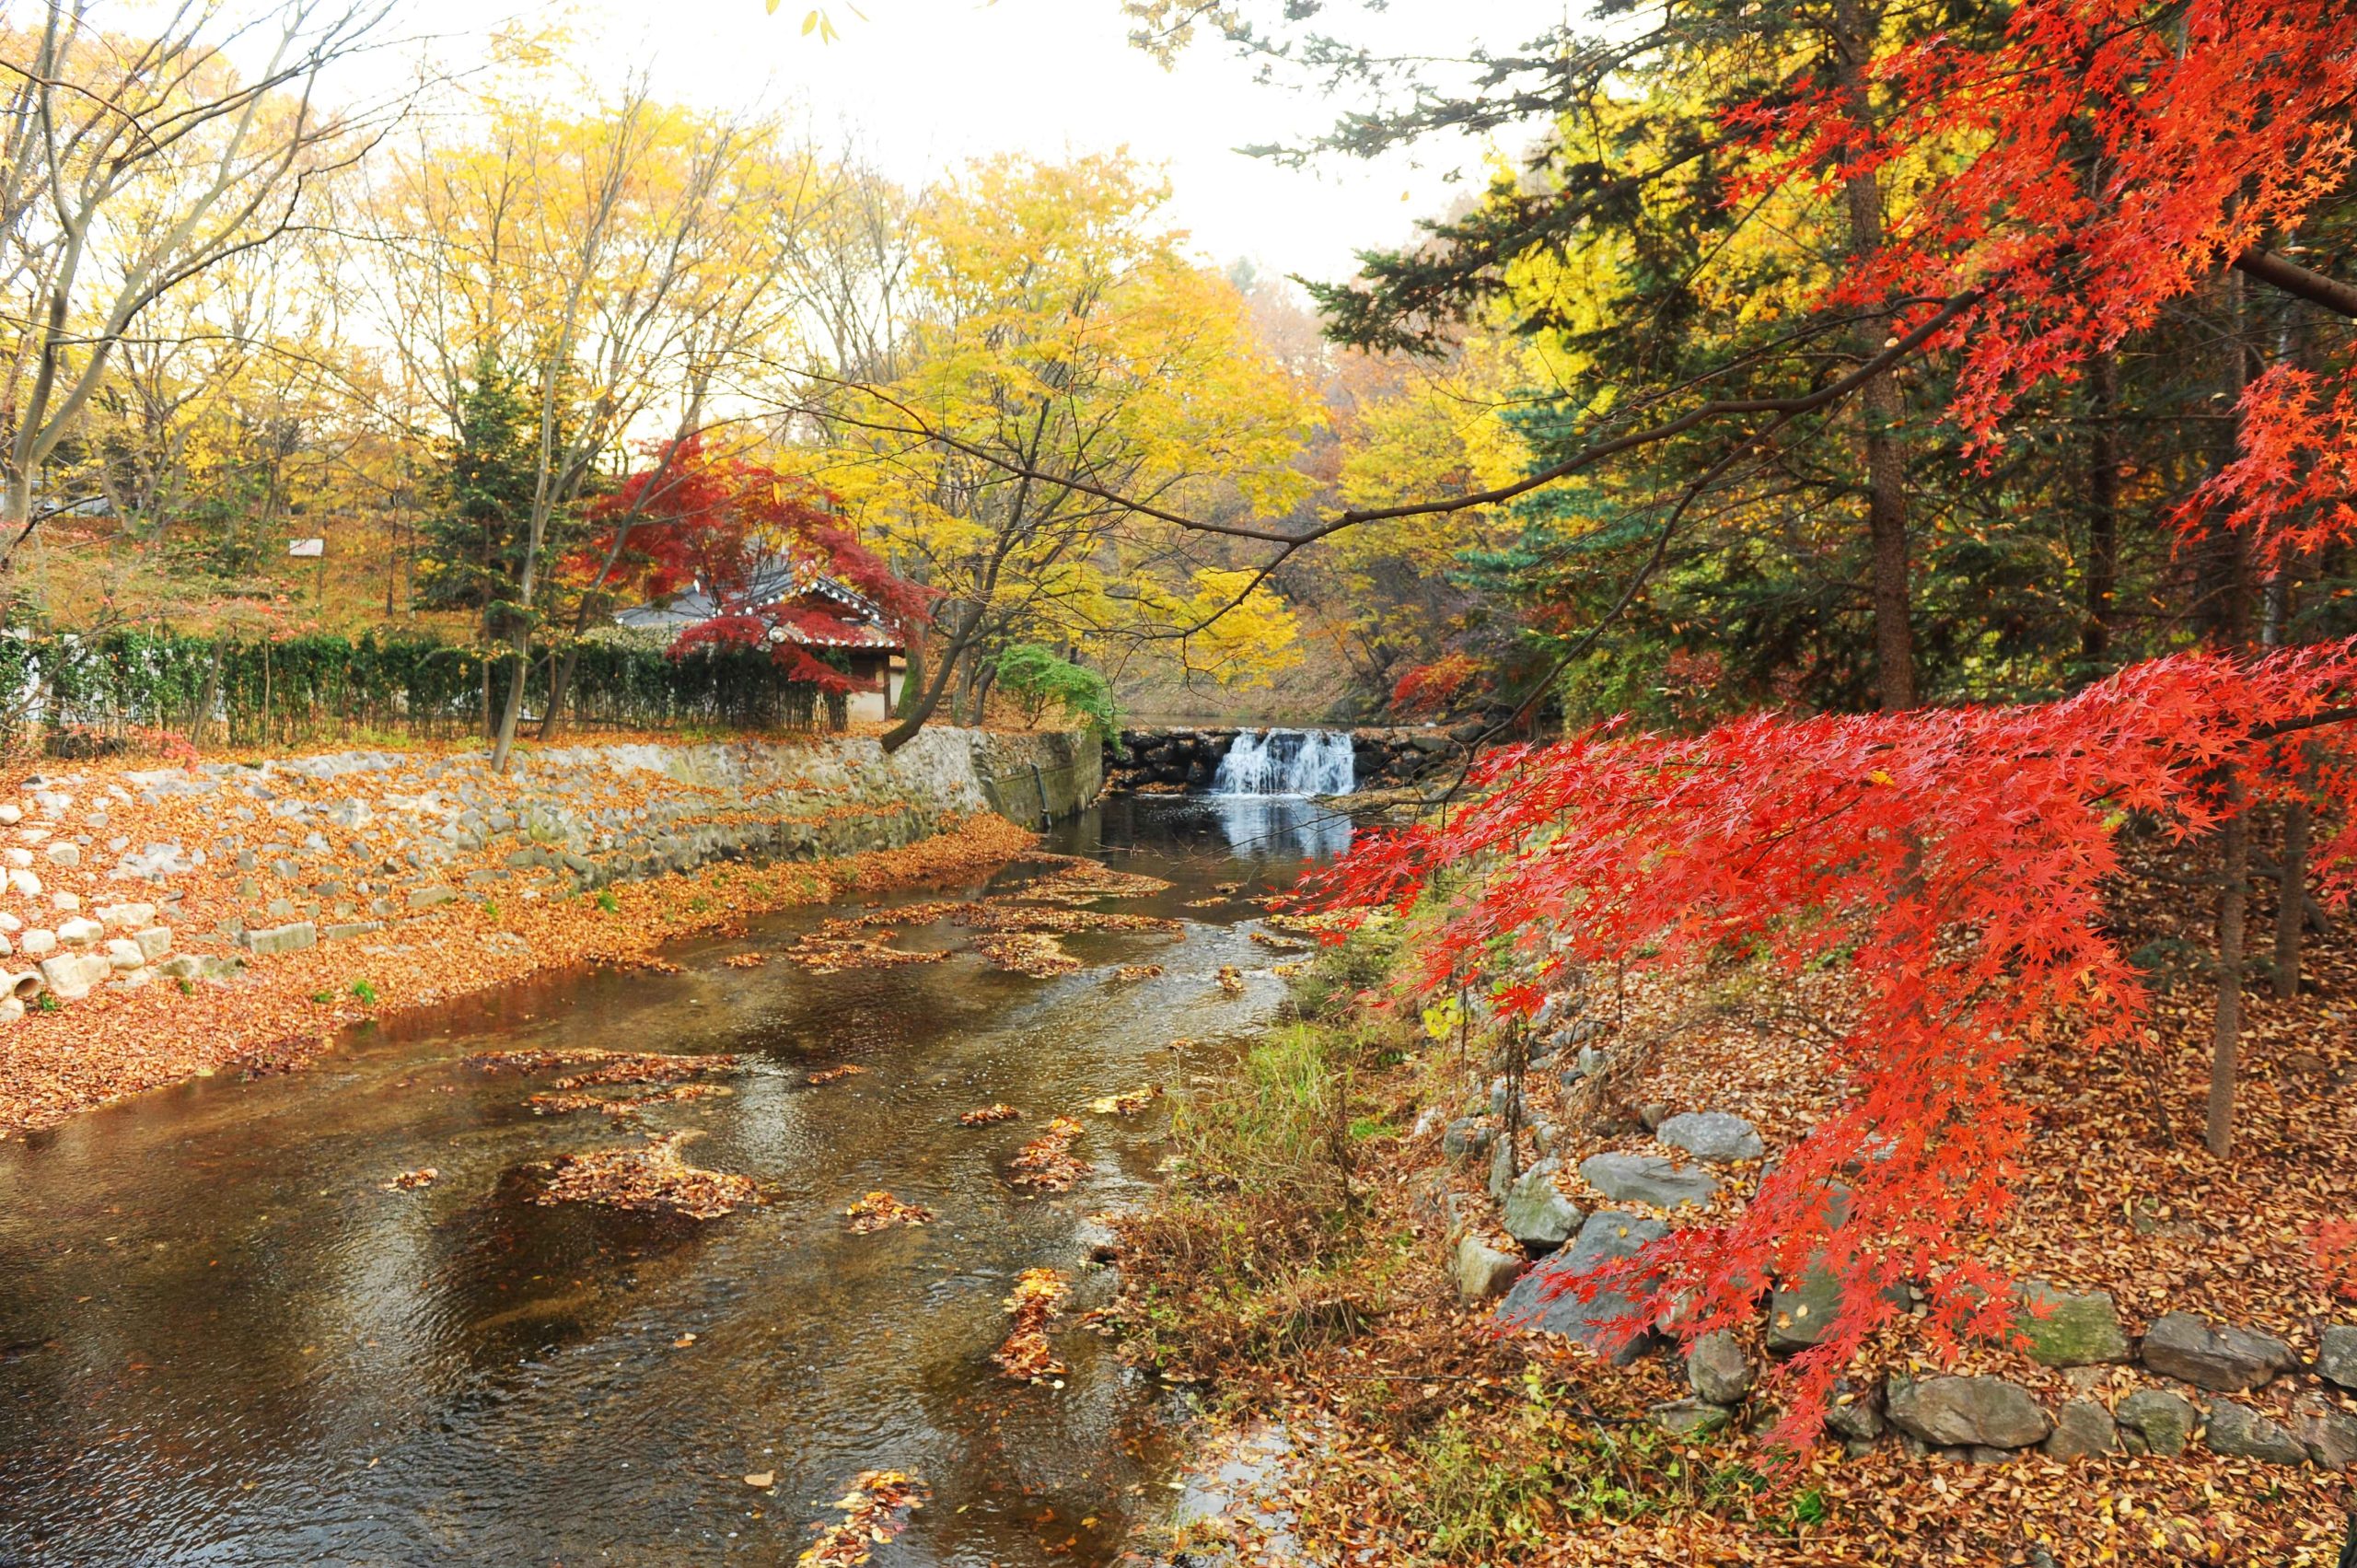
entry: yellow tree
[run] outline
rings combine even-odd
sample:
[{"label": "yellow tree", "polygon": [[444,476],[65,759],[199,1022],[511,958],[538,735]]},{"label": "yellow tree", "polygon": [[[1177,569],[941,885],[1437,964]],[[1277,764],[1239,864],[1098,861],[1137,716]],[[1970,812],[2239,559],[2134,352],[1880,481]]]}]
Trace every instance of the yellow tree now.
[{"label": "yellow tree", "polygon": [[914,663],[908,706],[886,744],[901,745],[956,691],[970,718],[979,715],[998,650],[1019,639],[1096,654],[1149,637],[1174,641],[1191,666],[1229,680],[1251,679],[1291,654],[1292,619],[1258,575],[1209,552],[1203,535],[1167,526],[1161,514],[1225,499],[1264,515],[1287,511],[1311,483],[1294,463],[1317,412],[1302,386],[1264,353],[1237,289],[1192,259],[1165,215],[1167,187],[1118,154],[1050,164],[1008,157],[976,163],[914,212],[906,327],[889,379],[836,383],[811,409],[829,436],[826,476],[904,573],[941,596],[927,649]]}]

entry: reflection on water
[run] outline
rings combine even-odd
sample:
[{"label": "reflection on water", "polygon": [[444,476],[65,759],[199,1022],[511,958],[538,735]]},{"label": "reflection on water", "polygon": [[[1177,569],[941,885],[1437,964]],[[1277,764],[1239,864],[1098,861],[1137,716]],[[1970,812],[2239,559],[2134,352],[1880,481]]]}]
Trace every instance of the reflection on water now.
[{"label": "reflection on water", "polygon": [[[1253,862],[1274,862],[1280,866],[1332,859],[1349,850],[1354,828],[1349,816],[1330,804],[1299,796],[1243,796],[1190,795],[1109,801],[1105,807],[1104,841],[1109,844],[1128,842],[1126,809],[1141,807],[1151,813],[1149,834],[1172,839],[1199,853],[1207,851]],[[1273,867],[1255,866],[1263,874]]]},{"label": "reflection on water", "polygon": [[[1084,972],[1044,983],[984,970],[973,959],[814,978],[783,963],[731,970],[722,958],[748,948],[775,951],[818,911],[672,951],[684,971],[555,975],[354,1037],[309,1072],[242,1084],[215,1078],[93,1113],[0,1152],[0,1560],[90,1564],[790,1563],[857,1470],[896,1467],[925,1479],[936,1497],[878,1564],[1102,1564],[1162,1473],[1160,1397],[1086,1330],[1058,1331],[1063,1389],[1008,1385],[989,1365],[1015,1273],[1045,1263],[1089,1283],[1074,1232],[1084,1215],[1143,1198],[1160,1154],[1156,1119],[1085,1118],[1088,1175],[1073,1193],[1028,1199],[1004,1181],[1004,1162],[1045,1117],[1149,1081],[1185,1082],[1172,1041],[1252,1027],[1281,992],[1243,925],[1249,903],[1195,909],[1219,880],[1289,881],[1303,856],[1346,844],[1349,828],[1306,802],[1184,801],[1110,805],[1102,830],[1125,867],[1172,878],[1170,892],[1120,907],[1184,918],[1190,934],[1077,936]],[[704,1226],[532,1203],[531,1164],[563,1151],[633,1142],[638,1130],[528,1110],[538,1080],[466,1067],[477,1051],[550,1046],[741,1053],[732,1096],[657,1108],[645,1130],[695,1130],[694,1162],[761,1179],[773,1202]],[[925,1229],[846,1236],[841,1210],[873,1187],[939,1210]],[[999,1099],[1023,1109],[1023,1121],[964,1130],[956,1113]],[[414,1193],[378,1191],[396,1172],[433,1165],[440,1179]],[[808,1071],[845,1061],[867,1074],[812,1088]],[[1160,977],[1116,986],[1113,965],[1162,963]],[[1247,971],[1247,994],[1231,999],[1213,979],[1225,964]]]}]

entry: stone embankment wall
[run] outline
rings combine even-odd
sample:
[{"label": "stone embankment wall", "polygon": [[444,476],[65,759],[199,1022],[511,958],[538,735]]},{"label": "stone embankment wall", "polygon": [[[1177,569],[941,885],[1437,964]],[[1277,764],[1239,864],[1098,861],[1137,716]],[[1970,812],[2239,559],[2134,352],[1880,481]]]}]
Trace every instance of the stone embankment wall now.
[{"label": "stone embankment wall", "polygon": [[[2125,1454],[2176,1455],[2195,1445],[2224,1458],[2343,1470],[2357,1465],[2357,1322],[2320,1325],[2313,1355],[2271,1332],[2171,1309],[2135,1329],[2106,1290],[2072,1292],[2031,1279],[2015,1307],[2021,1354],[2046,1376],[1893,1376],[1864,1386],[1841,1385],[1826,1426],[1855,1456],[1887,1441],[1972,1462],[2000,1462],[2031,1451],[2061,1460]],[[1453,1119],[1428,1109],[1415,1136],[1437,1138],[1445,1160],[1480,1184],[1472,1191],[1445,1167],[1429,1177],[1418,1201],[1442,1242],[1459,1301],[1488,1304],[1504,1328],[1557,1333],[1631,1361],[1676,1343],[1659,1332],[1622,1338],[1631,1301],[1608,1290],[1583,1296],[1575,1282],[1669,1234],[1686,1205],[1710,1203],[1733,1170],[1757,1172],[1774,1153],[1750,1121],[1725,1111],[1641,1108],[1651,1147],[1575,1155],[1579,1144],[1542,1112],[1527,1121],[1541,1158],[1519,1170],[1500,1136],[1507,1083],[1493,1079],[1488,1099]],[[1653,1422],[1681,1437],[1746,1423],[1760,1371],[1752,1348],[1778,1359],[1823,1342],[1839,1306],[1835,1279],[1820,1266],[1801,1276],[1762,1295],[1758,1335],[1713,1331],[1684,1347],[1686,1397],[1654,1406]],[[1534,1075],[1559,1076],[1567,1092],[1609,1068],[1580,995],[1550,995],[1529,1056]],[[1835,1213],[1847,1214],[1847,1191],[1834,1183]],[[1928,1299],[1917,1285],[1906,1285],[1908,1308]]]},{"label": "stone embankment wall", "polygon": [[[1218,766],[1243,730],[1236,727],[1132,728],[1121,732],[1120,754],[1108,743],[1103,764],[1106,789],[1163,791],[1210,788]],[[1415,784],[1462,762],[1467,743],[1484,727],[1476,722],[1452,727],[1362,727],[1351,729],[1356,789],[1397,788]]]},{"label": "stone embankment wall", "polygon": [[1099,789],[1098,747],[1076,734],[1006,735],[938,727],[888,757],[873,738],[582,746],[520,751],[505,776],[492,773],[482,753],[353,751],[180,769],[64,771],[34,775],[0,804],[0,968],[6,975],[0,1017],[74,1002],[98,987],[227,978],[251,955],[292,952],[379,933],[458,900],[536,900],[724,861],[808,860],[902,847],[971,814],[998,808],[1028,826],[1085,807]]}]

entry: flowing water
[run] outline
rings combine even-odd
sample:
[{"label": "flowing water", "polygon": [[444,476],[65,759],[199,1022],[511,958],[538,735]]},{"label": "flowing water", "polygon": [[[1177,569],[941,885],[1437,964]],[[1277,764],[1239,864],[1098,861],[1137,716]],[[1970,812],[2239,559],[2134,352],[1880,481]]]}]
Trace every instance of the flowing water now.
[{"label": "flowing water", "polygon": [[[986,970],[976,958],[816,977],[785,963],[726,968],[729,954],[775,949],[829,912],[803,912],[670,951],[683,972],[565,972],[354,1033],[307,1072],[248,1082],[219,1078],[144,1097],[0,1148],[0,1562],[103,1564],[790,1564],[857,1471],[898,1468],[930,1484],[934,1499],[874,1561],[891,1565],[1106,1563],[1126,1527],[1167,1503],[1168,1401],[1095,1335],[1068,1324],[1053,1340],[1070,1371],[1062,1388],[1008,1383],[986,1359],[1006,1331],[1001,1303],[1022,1268],[1051,1264],[1091,1284],[1075,1232],[1086,1215],[1142,1200],[1155,1179],[1163,1108],[1123,1121],[1082,1111],[1092,1098],[1189,1075],[1186,1046],[1263,1022],[1282,993],[1240,900],[1188,909],[1220,882],[1289,884],[1304,855],[1346,842],[1307,802],[1238,825],[1193,800],[1116,802],[1065,830],[1062,844],[1177,883],[1167,894],[1099,906],[1184,917],[1188,935],[1067,937],[1089,970],[1044,982]],[[696,1129],[691,1161],[769,1183],[773,1202],[704,1225],[533,1202],[532,1161],[635,1141],[590,1116],[535,1116],[523,1102],[542,1078],[466,1066],[476,1052],[555,1046],[746,1055],[731,1096],[651,1109],[647,1129]],[[1004,1180],[1005,1161],[1054,1112],[1081,1116],[1088,1173],[1071,1193],[1025,1198]],[[940,1211],[930,1227],[846,1235],[841,1211],[876,1187]],[[969,1130],[957,1113],[997,1100],[1022,1108],[1023,1120]],[[439,1179],[417,1191],[380,1191],[400,1171],[433,1166]],[[1117,984],[1109,965],[1163,963],[1161,978]],[[866,1074],[812,1087],[808,1073],[849,1061]],[[958,935],[936,926],[906,934],[907,946],[950,945]],[[1241,996],[1213,983],[1226,964],[1247,972]]]},{"label": "flowing water", "polygon": [[1263,731],[1239,733],[1217,767],[1211,790],[1213,795],[1233,796],[1335,796],[1351,793],[1354,781],[1354,751],[1351,736],[1342,730],[1274,728]]}]

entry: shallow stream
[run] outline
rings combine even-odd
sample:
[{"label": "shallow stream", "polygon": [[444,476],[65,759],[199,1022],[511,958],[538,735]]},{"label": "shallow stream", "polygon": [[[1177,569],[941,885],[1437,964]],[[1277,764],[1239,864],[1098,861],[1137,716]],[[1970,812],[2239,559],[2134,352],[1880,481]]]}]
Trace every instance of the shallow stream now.
[{"label": "shallow stream", "polygon": [[[1019,1270],[1048,1264],[1084,1279],[1083,1219],[1141,1200],[1155,1178],[1164,1106],[1124,1120],[1086,1112],[1089,1100],[1200,1070],[1186,1046],[1253,1029],[1280,999],[1270,950],[1248,941],[1249,896],[1348,841],[1310,802],[1119,801],[1066,827],[1057,846],[1174,882],[1169,892],[1097,907],[1184,918],[1186,935],[1089,934],[1064,939],[1085,970],[1045,981],[992,970],[969,953],[933,964],[815,976],[780,959],[731,969],[730,955],[779,949],[831,911],[800,911],[668,952],[681,971],[564,972],[353,1033],[306,1072],[244,1082],[222,1077],[143,1097],[0,1148],[0,1562],[106,1564],[790,1564],[858,1471],[904,1469],[934,1493],[877,1564],[1092,1564],[1111,1562],[1131,1522],[1164,1509],[1171,1458],[1167,1400],[1069,1318],[1052,1342],[1070,1370],[1062,1388],[1009,1383],[988,1361],[1008,1327],[1001,1305]],[[635,1141],[592,1113],[538,1116],[524,1102],[547,1078],[468,1066],[480,1052],[550,1047],[744,1054],[731,1096],[650,1108],[645,1131],[697,1130],[689,1160],[763,1181],[772,1201],[705,1224],[535,1202],[535,1161]],[[1069,1193],[1027,1198],[1004,1179],[1007,1159],[1055,1113],[1080,1117],[1087,1173]],[[842,1211],[872,1188],[939,1211],[929,1227],[847,1235]],[[999,1100],[1022,1109],[1022,1120],[966,1129],[958,1113]],[[438,1179],[415,1191],[380,1190],[397,1173],[432,1166]],[[964,934],[929,926],[903,946],[957,945]],[[810,1073],[849,1062],[865,1073],[814,1087]],[[1148,962],[1163,976],[1119,983],[1111,967]],[[1245,971],[1240,995],[1215,983],[1224,964]],[[1190,908],[1237,880],[1243,894]]]}]

